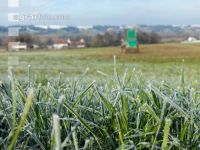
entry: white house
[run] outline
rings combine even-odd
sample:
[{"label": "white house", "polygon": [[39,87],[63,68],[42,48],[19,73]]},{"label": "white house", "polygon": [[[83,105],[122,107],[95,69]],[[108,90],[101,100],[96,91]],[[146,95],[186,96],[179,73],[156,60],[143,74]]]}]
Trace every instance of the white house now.
[{"label": "white house", "polygon": [[49,49],[53,49],[55,47],[52,45],[47,45],[48,50]]},{"label": "white house", "polygon": [[191,42],[196,41],[198,40],[194,37],[188,37],[188,42]]},{"label": "white house", "polygon": [[12,51],[26,50],[27,48],[27,44],[26,43],[16,42],[9,42],[8,45],[8,49]]},{"label": "white house", "polygon": [[72,42],[68,37],[67,42],[70,46],[72,43]]},{"label": "white house", "polygon": [[33,44],[32,47],[34,49],[39,49],[41,47],[37,44]]},{"label": "white house", "polygon": [[194,37],[188,37],[188,39],[187,40],[182,42],[182,44],[189,44],[196,43],[200,43],[200,40],[198,40]]},{"label": "white house", "polygon": [[55,43],[53,46],[53,48],[58,49],[68,48],[69,45],[66,43]]},{"label": "white house", "polygon": [[79,40],[79,43],[78,41],[76,47],[79,48],[85,48],[86,47],[85,40],[83,38]]},{"label": "white house", "polygon": [[67,42],[64,40],[58,40],[57,42],[53,44],[53,48],[58,49],[68,48],[69,46],[68,42]]}]

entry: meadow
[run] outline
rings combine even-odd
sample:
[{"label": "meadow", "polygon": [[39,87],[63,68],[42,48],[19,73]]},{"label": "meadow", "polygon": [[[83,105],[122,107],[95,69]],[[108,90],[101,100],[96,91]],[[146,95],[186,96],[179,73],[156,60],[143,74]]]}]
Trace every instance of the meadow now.
[{"label": "meadow", "polygon": [[[199,66],[200,62],[200,45],[161,44],[159,45],[142,45],[138,54],[124,54],[120,53],[120,49],[116,47],[104,48],[95,48],[76,50],[48,51],[22,52],[11,53],[5,52],[0,53],[1,71],[0,96],[0,149],[36,149],[47,150],[51,149],[62,150],[69,150],[73,149],[78,150],[95,149],[111,150],[115,149],[122,150],[142,149],[183,150],[198,150],[200,147],[200,91],[199,76],[200,70]],[[14,65],[13,67],[8,69],[8,64]]]},{"label": "meadow", "polygon": [[25,75],[27,66],[30,65],[32,66],[33,75],[45,76],[49,77],[51,76],[53,77],[63,71],[66,77],[70,77],[79,76],[85,72],[85,70],[88,70],[87,77],[95,79],[103,76],[97,72],[103,72],[108,75],[111,75],[113,72],[113,56],[115,55],[117,59],[118,63],[118,72],[123,73],[126,68],[130,70],[134,68],[143,73],[143,75],[149,79],[158,79],[162,80],[168,78],[172,80],[180,76],[180,70],[184,65],[186,76],[190,79],[199,79],[200,67],[199,69],[200,59],[200,44],[193,45],[173,44],[160,44],[156,45],[145,45],[140,47],[140,54],[122,54],[119,47],[97,48],[92,48],[76,50],[48,51],[42,50],[43,51],[27,52],[16,52],[12,53],[4,52],[0,53],[0,69],[1,77],[7,76],[8,64],[14,65],[16,75],[21,76]]}]

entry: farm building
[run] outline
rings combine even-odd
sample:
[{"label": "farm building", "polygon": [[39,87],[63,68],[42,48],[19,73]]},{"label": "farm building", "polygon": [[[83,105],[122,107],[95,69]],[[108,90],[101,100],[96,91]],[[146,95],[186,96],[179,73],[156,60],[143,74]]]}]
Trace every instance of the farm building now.
[{"label": "farm building", "polygon": [[83,38],[77,41],[72,41],[69,39],[66,40],[62,39],[57,40],[52,46],[50,45],[48,45],[48,49],[54,49],[52,48],[56,49],[71,48],[84,48],[86,47],[86,43],[84,39]]},{"label": "farm building", "polygon": [[187,40],[182,42],[182,44],[186,44],[195,43],[200,43],[200,40],[198,40],[194,37],[188,37],[188,39]]},{"label": "farm building", "polygon": [[70,46],[72,43],[71,39],[68,38],[67,41],[67,42]]},{"label": "farm building", "polygon": [[189,42],[197,41],[198,40],[194,37],[189,37],[188,39],[188,43]]},{"label": "farm building", "polygon": [[39,49],[41,47],[37,44],[34,44],[30,46],[32,47],[30,48],[35,49]]},{"label": "farm building", "polygon": [[53,48],[58,49],[68,48],[69,46],[69,45],[68,41],[62,40],[64,39],[59,39],[58,41],[53,44]]},{"label": "farm building", "polygon": [[27,44],[26,43],[18,42],[9,42],[8,46],[8,50],[13,51],[26,50],[27,48]]},{"label": "farm building", "polygon": [[83,38],[81,39],[77,42],[76,43],[76,48],[85,48],[86,46],[85,40]]}]

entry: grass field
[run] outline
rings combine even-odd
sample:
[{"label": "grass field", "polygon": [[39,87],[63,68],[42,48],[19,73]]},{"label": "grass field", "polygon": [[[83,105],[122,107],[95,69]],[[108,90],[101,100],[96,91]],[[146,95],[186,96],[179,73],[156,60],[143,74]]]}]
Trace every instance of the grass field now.
[{"label": "grass field", "polygon": [[[49,76],[54,76],[62,72],[64,73],[66,77],[72,77],[80,75],[85,72],[86,69],[89,68],[87,75],[87,77],[91,78],[97,78],[103,76],[97,72],[103,72],[108,75],[111,75],[113,72],[113,57],[115,54],[117,58],[118,68],[118,72],[123,73],[126,68],[130,70],[134,68],[138,71],[142,72],[144,76],[148,77],[148,79],[162,79],[169,78],[172,80],[176,78],[180,75],[180,70],[183,66],[185,69],[186,77],[190,79],[199,79],[200,69],[200,45],[166,44],[161,44],[159,45],[147,45],[141,46],[139,54],[124,54],[120,53],[120,48],[116,47],[104,48],[95,48],[76,50],[51,51],[33,52],[27,52],[5,53],[7,52],[0,53],[0,68],[1,76],[6,76],[8,67],[8,58],[12,61],[14,57],[15,70],[17,75],[20,76],[26,75],[26,69],[28,65],[32,66],[33,75],[34,74]],[[17,65],[16,60],[19,60]],[[182,61],[184,58],[184,64]]]},{"label": "grass field", "polygon": [[[200,122],[199,117],[200,113],[200,86],[198,74],[199,74],[200,54],[199,45],[165,44],[167,45],[149,45],[141,46],[141,52],[138,54],[121,54],[118,48],[104,48],[58,51],[26,52],[8,53],[4,52],[0,54],[2,82],[0,82],[0,149],[11,150],[32,150],[36,149],[47,150],[147,150],[198,150],[200,147]],[[7,74],[8,64],[15,64]]]}]

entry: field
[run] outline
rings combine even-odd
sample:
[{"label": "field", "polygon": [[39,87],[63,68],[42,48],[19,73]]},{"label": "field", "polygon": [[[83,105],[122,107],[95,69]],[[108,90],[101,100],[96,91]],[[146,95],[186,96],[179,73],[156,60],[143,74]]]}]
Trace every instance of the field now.
[{"label": "field", "polygon": [[[51,76],[53,77],[62,72],[64,73],[66,77],[70,77],[79,76],[84,73],[87,68],[89,68],[88,72],[86,77],[95,79],[103,76],[97,72],[103,72],[108,75],[112,75],[113,71],[113,56],[116,55],[118,67],[117,68],[119,73],[123,73],[126,68],[132,71],[134,67],[137,71],[141,71],[148,79],[162,79],[169,78],[170,80],[177,79],[178,76],[180,76],[180,70],[183,66],[185,69],[186,77],[190,79],[199,79],[200,67],[199,69],[200,61],[200,45],[165,44],[160,45],[149,45],[141,46],[140,54],[128,54],[130,55],[120,53],[120,48],[116,47],[104,48],[92,48],[88,49],[74,50],[52,51],[32,52],[5,53],[0,53],[0,68],[1,76],[7,76],[8,62],[8,58],[12,61],[14,57],[14,62],[11,61],[10,63],[16,65],[15,70],[17,75],[20,76],[26,75],[26,67],[31,64],[33,73],[31,74],[44,75],[49,77]],[[184,58],[184,64],[182,61]],[[17,59],[18,63],[15,63]]]},{"label": "field", "polygon": [[[124,54],[120,53],[120,49],[116,47],[104,48],[94,48],[77,50],[49,51],[22,52],[10,53],[4,52],[0,53],[0,69],[2,82],[0,84],[0,149],[40,149],[45,150],[54,149],[59,150],[64,149],[69,150],[73,149],[77,150],[96,149],[114,150],[112,149],[124,150],[141,149],[184,150],[191,149],[198,150],[200,147],[200,122],[199,118],[200,106],[200,86],[199,82],[200,64],[200,45],[162,44],[158,45],[145,45],[141,46],[140,54]],[[8,64],[14,65],[8,71]]]}]

